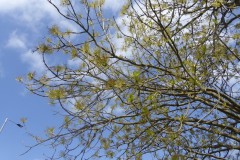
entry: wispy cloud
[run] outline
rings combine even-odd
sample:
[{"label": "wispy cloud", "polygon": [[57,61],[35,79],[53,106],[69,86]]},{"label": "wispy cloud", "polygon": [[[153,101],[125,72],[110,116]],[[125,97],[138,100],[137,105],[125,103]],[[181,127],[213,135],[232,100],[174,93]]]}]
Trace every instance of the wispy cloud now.
[{"label": "wispy cloud", "polygon": [[26,49],[26,44],[25,46],[26,41],[25,40],[25,36],[23,34],[19,34],[15,31],[13,31],[10,35],[6,46],[11,48],[22,49]]},{"label": "wispy cloud", "polygon": [[[31,52],[33,46],[36,46],[39,40],[39,36],[44,36],[43,32],[47,34],[47,28],[54,24],[61,26],[61,28],[67,28],[73,30],[77,30],[75,25],[72,24],[63,18],[51,4],[49,4],[47,0],[30,0],[32,1],[26,0],[0,0],[0,15],[12,20],[13,20],[14,24],[18,29],[16,29],[10,33],[8,38],[5,43],[7,48],[20,49],[24,50],[20,56],[22,62],[29,65],[31,71],[32,70],[43,71],[45,68],[40,55],[36,53]],[[60,2],[55,0],[51,1]]]},{"label": "wispy cloud", "polygon": [[30,50],[28,50],[28,51],[21,55],[21,58],[24,63],[28,63],[30,67],[30,70],[34,70],[39,72],[43,72],[46,69],[44,64],[42,60],[42,56],[36,52],[34,53]]},{"label": "wispy cloud", "polygon": [[0,12],[3,13],[8,13],[8,12],[13,10],[17,10],[22,7],[28,3],[28,0],[9,0],[11,1],[7,0],[0,0]]},{"label": "wispy cloud", "polygon": [[67,65],[71,68],[76,68],[77,67],[78,68],[81,64],[81,60],[79,59],[72,59],[67,61]]},{"label": "wispy cloud", "polygon": [[126,0],[105,0],[104,7],[103,5],[104,9],[109,9],[113,11],[114,12],[116,12],[120,10],[122,6],[126,3]]},{"label": "wispy cloud", "polygon": [[[45,67],[44,62],[43,64],[41,55],[36,52],[37,53],[34,53],[30,50],[26,44],[27,42],[25,35],[21,33],[16,32],[18,31],[13,31],[10,35],[6,45],[6,47],[16,49],[23,49],[22,53],[20,56],[22,62],[28,64],[30,68],[30,70],[35,70],[39,72],[40,72],[44,71]],[[0,77],[1,75],[1,66],[0,68]]]},{"label": "wispy cloud", "polygon": [[46,1],[48,0],[39,0],[41,1],[35,0],[30,0],[32,1],[26,0],[0,0],[0,14],[4,14],[7,16],[14,18],[16,18],[18,23],[23,21],[28,23],[23,24],[26,25],[33,25],[35,24],[44,18],[48,17],[53,18],[55,18],[59,16],[57,13],[57,11]]}]

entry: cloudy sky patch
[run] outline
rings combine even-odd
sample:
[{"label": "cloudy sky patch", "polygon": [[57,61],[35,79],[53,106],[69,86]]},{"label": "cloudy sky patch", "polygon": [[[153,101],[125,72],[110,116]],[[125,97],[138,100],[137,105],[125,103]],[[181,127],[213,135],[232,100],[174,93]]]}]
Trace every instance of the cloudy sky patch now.
[{"label": "cloudy sky patch", "polygon": [[25,42],[26,44],[25,36],[22,34],[20,34],[15,31],[13,31],[10,35],[6,46],[11,48],[20,49],[26,49],[26,47]]}]

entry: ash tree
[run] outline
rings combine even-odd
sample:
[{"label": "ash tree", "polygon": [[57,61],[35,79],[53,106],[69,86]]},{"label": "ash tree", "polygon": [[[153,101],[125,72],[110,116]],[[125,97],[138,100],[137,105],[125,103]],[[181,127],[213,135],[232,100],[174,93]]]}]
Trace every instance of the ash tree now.
[{"label": "ash tree", "polygon": [[[104,0],[62,0],[60,5],[48,0],[51,5],[71,24],[75,26],[75,30],[56,25],[51,26],[45,41],[38,46],[35,54],[40,54],[46,67],[46,73],[30,72],[26,79],[20,79],[32,93],[47,98],[62,109],[62,125],[47,129],[46,137],[36,137],[37,143],[34,147],[41,144],[49,144],[56,152],[50,159],[99,159],[103,158],[120,159],[179,159],[238,159],[240,148],[240,49],[240,16],[239,1],[221,0],[126,0],[118,16],[111,16],[104,6]],[[63,62],[48,64],[50,57],[63,57]],[[69,61],[74,62],[75,65],[69,65]]]}]

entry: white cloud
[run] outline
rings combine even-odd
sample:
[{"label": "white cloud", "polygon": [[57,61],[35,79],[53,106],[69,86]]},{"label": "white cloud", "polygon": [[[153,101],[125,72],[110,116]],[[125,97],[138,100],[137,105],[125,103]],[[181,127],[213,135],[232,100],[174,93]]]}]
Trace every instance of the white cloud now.
[{"label": "white cloud", "polygon": [[115,115],[119,115],[124,114],[125,110],[125,109],[119,106],[114,107],[116,108],[110,108],[112,107],[108,106],[107,107],[105,110],[106,113]]},{"label": "white cloud", "polygon": [[14,22],[24,25],[25,27],[38,28],[40,22],[44,23],[40,20],[49,18],[52,19],[59,19],[60,17],[55,8],[51,5],[49,3],[47,0],[21,0],[0,0],[0,15],[2,15],[10,17],[15,19],[16,21]]},{"label": "white cloud", "polygon": [[105,2],[103,8],[105,9],[109,9],[115,12],[119,11],[121,8],[126,2],[126,0],[105,0]]},{"label": "white cloud", "polygon": [[13,31],[10,35],[6,46],[11,48],[22,49],[26,49],[25,40],[25,39],[24,35],[20,34],[19,34],[15,31]]},{"label": "white cloud", "polygon": [[76,24],[71,23],[73,22],[69,22],[69,20],[68,20],[64,19],[66,20],[62,20],[58,22],[59,26],[64,29],[65,27],[65,29],[69,29],[73,31],[78,31]]},{"label": "white cloud", "polygon": [[[21,59],[24,63],[29,64],[30,70],[43,71],[45,67],[42,61],[42,57],[38,54],[30,51],[29,47],[36,46],[36,38],[40,39],[38,35],[44,36],[44,33],[47,33],[47,28],[53,24],[59,25],[62,28],[67,28],[75,31],[77,30],[76,25],[74,25],[70,22],[60,16],[56,9],[46,0],[9,0],[0,0],[0,15],[8,18],[14,21],[14,25],[16,25],[16,27],[20,27],[20,29],[13,31],[10,34],[6,43],[6,47],[17,49],[24,49],[25,53],[21,54]],[[24,30],[19,31],[24,26]],[[53,1],[60,2],[57,0],[51,0]]]},{"label": "white cloud", "polygon": [[80,59],[72,59],[67,61],[67,65],[71,68],[76,68],[77,67],[78,69],[79,65],[80,67],[81,61]]},{"label": "white cloud", "polygon": [[47,0],[27,0],[0,0],[0,13],[7,13],[11,12],[30,13],[29,16],[33,16],[36,17],[35,15],[41,16],[40,15],[41,12],[42,14],[46,12],[49,13],[49,16],[56,16],[57,14],[57,13],[53,7],[51,6]]},{"label": "white cloud", "polygon": [[22,61],[29,64],[30,65],[30,69],[35,71],[42,72],[46,69],[46,68],[42,60],[42,56],[36,52],[33,53],[33,52],[29,50],[30,51],[28,51],[21,55],[21,57]]},{"label": "white cloud", "polygon": [[5,13],[6,13],[12,10],[17,10],[28,3],[28,0],[0,0],[0,12]]},{"label": "white cloud", "polygon": [[[120,38],[117,37],[117,33],[115,33],[115,35],[113,37],[113,43],[115,46],[117,50],[116,49],[116,54],[119,55],[126,57],[128,57],[128,58],[132,56],[131,49],[133,49],[129,47],[127,51],[122,51],[122,48],[125,42],[124,37]],[[125,34],[126,35],[132,36],[133,35],[129,32],[127,24],[128,26],[130,23],[130,19],[126,16],[121,16],[117,18],[116,21],[117,24],[121,30],[121,32]],[[123,24],[124,21],[127,25]]]},{"label": "white cloud", "polygon": [[[42,56],[39,53],[35,52],[34,53],[30,50],[28,50],[28,46],[26,46],[26,39],[24,35],[25,34],[20,34],[15,31],[14,31],[10,34],[6,47],[8,47],[16,49],[21,49],[26,50],[20,56],[20,57],[22,61],[30,66],[30,70],[34,70],[39,72],[43,72],[45,70],[45,66],[42,60]],[[0,69],[0,77],[1,75],[1,67]]]}]

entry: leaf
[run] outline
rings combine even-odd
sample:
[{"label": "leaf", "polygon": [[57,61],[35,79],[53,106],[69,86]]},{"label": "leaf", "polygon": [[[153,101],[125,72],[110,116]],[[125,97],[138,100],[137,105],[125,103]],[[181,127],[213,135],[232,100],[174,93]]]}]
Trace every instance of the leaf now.
[{"label": "leaf", "polygon": [[171,159],[174,160],[179,160],[178,157],[178,155],[173,155]]},{"label": "leaf", "polygon": [[211,5],[216,8],[221,7],[222,4],[217,0],[215,0]]},{"label": "leaf", "polygon": [[121,13],[120,11],[121,15],[125,15],[130,7],[130,2],[128,0],[128,3],[124,4],[121,9]]},{"label": "leaf", "polygon": [[77,49],[76,48],[72,48],[71,53],[71,58],[73,59],[77,57],[78,55]]},{"label": "leaf", "polygon": [[79,111],[83,109],[84,108],[84,104],[80,101],[77,101],[74,105],[75,109],[79,110]]},{"label": "leaf", "polygon": [[32,80],[34,78],[35,74],[34,72],[29,72],[27,78],[28,76],[28,80]]},{"label": "leaf", "polygon": [[142,160],[142,153],[137,153],[136,158],[136,160]]},{"label": "leaf", "polygon": [[116,81],[113,79],[109,79],[106,81],[106,85],[107,89],[112,89],[115,85]]},{"label": "leaf", "polygon": [[115,83],[114,87],[115,85],[115,87],[121,89],[124,85],[125,87],[125,81],[121,79],[118,79]]},{"label": "leaf", "polygon": [[107,152],[107,157],[112,158],[114,157],[114,152],[110,151]]},{"label": "leaf", "polygon": [[141,73],[140,71],[134,71],[132,74],[132,76],[137,83],[139,82]]},{"label": "leaf", "polygon": [[69,0],[61,0],[60,3],[62,6],[70,5],[70,4]]},{"label": "leaf", "polygon": [[238,23],[233,26],[237,29],[240,29],[240,23]]},{"label": "leaf", "polygon": [[56,65],[54,68],[54,71],[59,72],[64,71],[65,67],[60,65]]},{"label": "leaf", "polygon": [[178,155],[176,154],[172,156],[171,160],[185,160],[185,157],[182,155]]},{"label": "leaf", "polygon": [[58,88],[60,89],[55,89],[49,90],[47,94],[50,99],[63,99],[66,95],[65,94],[65,90],[62,88]]},{"label": "leaf", "polygon": [[127,100],[130,104],[131,103],[134,101],[134,94],[133,93],[129,95]]},{"label": "leaf", "polygon": [[86,44],[85,42],[82,48],[82,52],[86,54],[89,54],[90,52],[90,44],[86,42]]},{"label": "leaf", "polygon": [[50,45],[44,44],[40,44],[38,47],[38,51],[42,53],[48,53],[49,54],[53,53],[53,50]]},{"label": "leaf", "polygon": [[24,118],[24,117],[20,119],[20,122],[24,124],[27,122],[27,118]]},{"label": "leaf", "polygon": [[65,116],[64,119],[64,123],[66,128],[68,128],[68,127],[71,123],[71,122],[69,118],[69,116]]},{"label": "leaf", "polygon": [[140,71],[134,71],[132,75],[134,76],[132,77],[139,77],[141,73]]},{"label": "leaf", "polygon": [[53,127],[49,127],[47,130],[47,135],[51,137],[54,135],[55,128]]},{"label": "leaf", "polygon": [[146,130],[147,136],[152,137],[156,134],[150,129],[148,129]]},{"label": "leaf", "polygon": [[60,31],[58,26],[57,25],[53,25],[49,30],[50,34],[55,35],[60,35],[61,32]]},{"label": "leaf", "polygon": [[106,150],[110,147],[110,143],[108,139],[104,138],[103,138],[99,141],[101,141],[102,147]]},{"label": "leaf", "polygon": [[16,81],[21,82],[23,82],[23,78],[20,76],[19,75],[16,79]]},{"label": "leaf", "polygon": [[39,79],[39,83],[43,85],[47,85],[48,81],[48,79],[46,75],[44,75]]},{"label": "leaf", "polygon": [[142,115],[147,118],[150,116],[150,112],[148,108],[147,107],[143,107],[142,110]]}]

